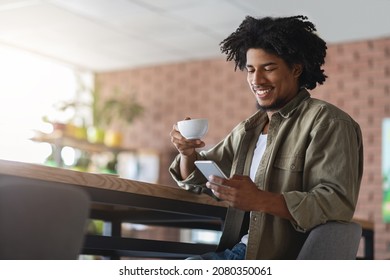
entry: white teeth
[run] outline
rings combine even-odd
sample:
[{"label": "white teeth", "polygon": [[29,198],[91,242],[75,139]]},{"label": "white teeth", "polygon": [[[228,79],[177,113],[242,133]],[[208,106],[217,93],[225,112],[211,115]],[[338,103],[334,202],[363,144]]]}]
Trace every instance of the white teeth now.
[{"label": "white teeth", "polygon": [[262,90],[258,89],[256,90],[256,94],[261,95],[269,93],[271,90],[271,89]]}]

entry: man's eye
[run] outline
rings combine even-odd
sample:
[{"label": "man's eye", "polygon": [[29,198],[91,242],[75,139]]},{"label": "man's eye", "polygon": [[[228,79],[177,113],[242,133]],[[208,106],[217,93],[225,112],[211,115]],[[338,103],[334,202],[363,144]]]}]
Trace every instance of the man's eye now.
[{"label": "man's eye", "polygon": [[265,70],[265,71],[269,72],[275,70],[275,68],[273,67],[268,67],[264,68]]}]

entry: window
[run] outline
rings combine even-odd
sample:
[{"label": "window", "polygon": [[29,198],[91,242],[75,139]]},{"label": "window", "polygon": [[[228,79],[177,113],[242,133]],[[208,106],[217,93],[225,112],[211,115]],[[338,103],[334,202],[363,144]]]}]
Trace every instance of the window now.
[{"label": "window", "polygon": [[36,143],[28,139],[33,136],[32,131],[36,129],[46,130],[51,128],[46,127],[42,119],[45,116],[54,121],[66,121],[69,116],[63,113],[56,112],[52,105],[60,101],[74,99],[77,93],[80,77],[91,82],[93,78],[92,74],[86,72],[82,73],[70,67],[36,55],[2,46],[0,46],[0,74],[1,78],[0,87],[0,133],[1,137],[0,154],[0,158],[5,159],[30,162],[43,163],[45,158],[52,152],[49,144],[41,143]]}]

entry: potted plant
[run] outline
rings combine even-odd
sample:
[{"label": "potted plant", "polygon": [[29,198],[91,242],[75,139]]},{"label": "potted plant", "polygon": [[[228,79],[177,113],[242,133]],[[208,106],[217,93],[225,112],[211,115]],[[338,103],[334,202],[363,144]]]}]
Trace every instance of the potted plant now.
[{"label": "potted plant", "polygon": [[[65,135],[80,139],[87,139],[87,129],[89,126],[91,120],[90,119],[91,105],[89,99],[91,99],[90,94],[92,92],[83,82],[80,76],[77,76],[78,84],[77,93],[73,99],[60,101],[53,105],[54,109],[66,116],[68,120],[64,123],[65,127],[64,129]],[[92,103],[94,102],[92,98]],[[54,128],[55,123],[53,123]]]},{"label": "potted plant", "polygon": [[144,111],[144,107],[137,101],[134,92],[129,96],[123,96],[119,90],[115,89],[114,93],[108,100],[104,101],[103,105],[101,109],[101,114],[102,120],[107,128],[104,140],[104,142],[107,146],[116,147],[120,146],[122,141],[122,133],[123,127],[130,124],[134,122],[135,119],[142,115]]},{"label": "potted plant", "polygon": [[[56,109],[64,112],[69,110],[73,116],[67,125],[67,130],[71,130],[71,134],[77,138],[86,137],[90,143],[103,143],[111,147],[120,147],[122,140],[122,133],[123,127],[130,124],[143,113],[144,107],[137,101],[134,93],[124,96],[118,88],[115,88],[112,94],[105,99],[102,97],[99,84],[95,84],[95,88],[88,88],[80,79],[79,84],[77,100],[63,101],[55,104]],[[88,111],[91,113],[92,119],[85,117]],[[80,124],[77,126],[74,125],[75,120]],[[85,98],[87,93],[90,98]],[[89,103],[86,99],[90,99]]]}]

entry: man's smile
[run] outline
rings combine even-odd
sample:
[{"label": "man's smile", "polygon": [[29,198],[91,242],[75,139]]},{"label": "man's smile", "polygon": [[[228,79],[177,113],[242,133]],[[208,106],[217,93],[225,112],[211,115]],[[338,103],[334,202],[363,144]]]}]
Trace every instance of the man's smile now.
[{"label": "man's smile", "polygon": [[266,88],[260,88],[256,86],[252,86],[253,91],[256,95],[257,97],[262,98],[266,97],[266,96],[274,89],[270,87]]}]

